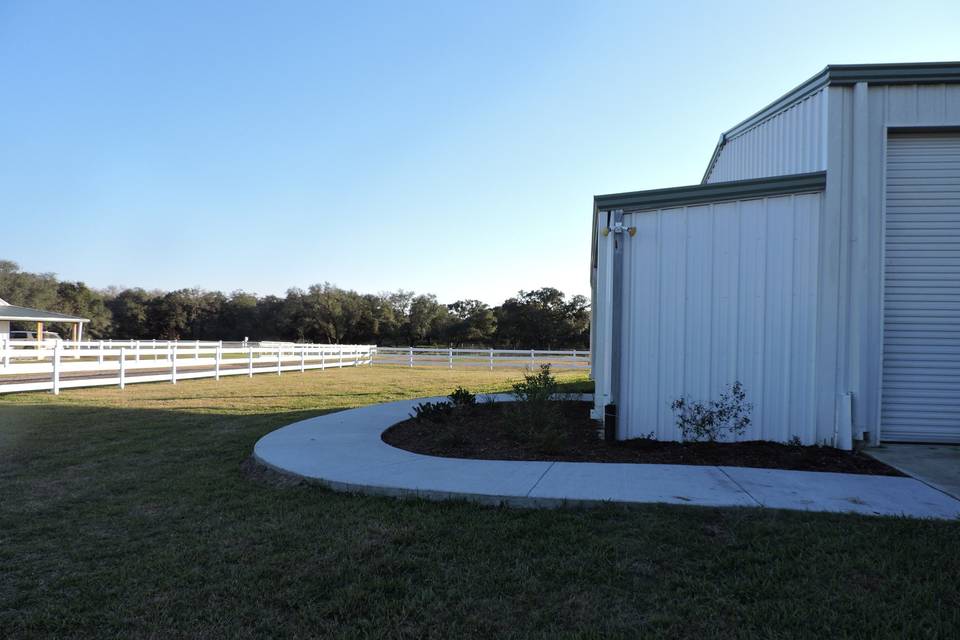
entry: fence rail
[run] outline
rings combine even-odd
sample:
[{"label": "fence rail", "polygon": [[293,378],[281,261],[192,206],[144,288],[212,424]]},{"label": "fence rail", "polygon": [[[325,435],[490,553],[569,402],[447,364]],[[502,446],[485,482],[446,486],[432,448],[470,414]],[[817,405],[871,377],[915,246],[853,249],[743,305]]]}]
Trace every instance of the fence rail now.
[{"label": "fence rail", "polygon": [[122,389],[128,384],[152,382],[170,382],[175,384],[178,380],[265,373],[281,374],[285,372],[367,365],[372,363],[376,347],[371,345],[330,345],[282,343],[251,343],[143,341],[93,341],[77,342],[45,341],[39,346],[34,340],[9,340],[0,346],[0,394],[24,391],[51,391],[57,395],[61,389],[96,386],[118,386]]},{"label": "fence rail", "polygon": [[451,368],[464,367],[483,367],[492,370],[499,367],[526,368],[535,368],[543,364],[549,364],[556,369],[590,369],[590,352],[579,350],[519,350],[497,349],[467,349],[416,347],[378,347],[373,359],[374,364],[400,365],[409,367],[422,366],[430,366]]},{"label": "fence rail", "polygon": [[368,345],[300,344],[285,342],[166,341],[156,340],[98,340],[77,342],[65,341],[8,340],[0,343],[0,394],[24,391],[51,391],[57,395],[61,389],[98,386],[118,386],[123,389],[128,383],[169,382],[176,384],[179,380],[228,376],[291,372],[375,364],[411,367],[479,368],[535,368],[542,364],[549,364],[557,369],[590,369],[590,352],[579,350],[460,349],[429,347],[379,347]]}]

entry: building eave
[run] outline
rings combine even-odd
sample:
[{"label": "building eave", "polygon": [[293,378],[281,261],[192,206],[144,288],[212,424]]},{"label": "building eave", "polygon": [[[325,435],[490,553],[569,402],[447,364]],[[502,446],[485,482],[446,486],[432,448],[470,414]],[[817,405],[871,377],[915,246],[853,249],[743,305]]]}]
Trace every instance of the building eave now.
[{"label": "building eave", "polygon": [[632,192],[594,196],[594,212],[620,209],[633,212],[677,207],[734,200],[739,200],[797,193],[821,191],[826,187],[826,171],[764,178],[714,183]]},{"label": "building eave", "polygon": [[903,63],[881,64],[830,65],[804,82],[723,133],[708,163],[702,182],[707,182],[726,140],[736,136],[827,86],[848,86],[862,82],[870,84],[960,84],[960,62],[936,62],[934,63]]}]

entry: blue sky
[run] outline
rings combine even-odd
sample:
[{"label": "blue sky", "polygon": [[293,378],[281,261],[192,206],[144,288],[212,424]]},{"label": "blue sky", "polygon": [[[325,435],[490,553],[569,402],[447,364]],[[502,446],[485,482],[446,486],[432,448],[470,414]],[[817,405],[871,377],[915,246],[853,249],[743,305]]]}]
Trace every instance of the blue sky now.
[{"label": "blue sky", "polygon": [[191,287],[281,294],[288,287],[327,281],[366,292],[403,288],[436,293],[443,302],[475,297],[494,304],[520,290],[552,285],[570,293],[588,293],[590,213],[593,194],[698,183],[719,134],[830,63],[960,60],[960,3],[796,2],[345,2],[58,2],[2,0],[0,15],[0,258],[95,286]]}]

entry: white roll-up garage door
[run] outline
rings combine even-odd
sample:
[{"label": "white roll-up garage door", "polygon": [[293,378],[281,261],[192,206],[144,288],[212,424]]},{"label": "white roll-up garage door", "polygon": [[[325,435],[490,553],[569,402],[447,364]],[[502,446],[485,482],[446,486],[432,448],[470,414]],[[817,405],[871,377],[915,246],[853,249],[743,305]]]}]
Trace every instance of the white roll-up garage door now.
[{"label": "white roll-up garage door", "polygon": [[891,134],[888,140],[886,200],[883,390],[881,438],[887,441],[960,442],[960,133],[927,133],[923,134]]}]

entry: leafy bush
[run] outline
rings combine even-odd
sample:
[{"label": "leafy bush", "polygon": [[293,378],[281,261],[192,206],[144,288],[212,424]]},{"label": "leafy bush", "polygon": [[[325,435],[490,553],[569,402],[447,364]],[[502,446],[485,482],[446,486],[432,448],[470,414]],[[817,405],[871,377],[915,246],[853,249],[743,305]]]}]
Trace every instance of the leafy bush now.
[{"label": "leafy bush", "polygon": [[730,435],[742,435],[751,423],[749,415],[753,408],[752,403],[745,402],[746,396],[741,383],[737,381],[730,387],[728,392],[721,394],[720,399],[705,404],[700,402],[690,402],[684,396],[674,400],[671,406],[677,417],[677,424],[681,431],[683,440],[716,442]]},{"label": "leafy bush", "polygon": [[414,416],[417,420],[422,421],[438,422],[441,423],[446,421],[453,412],[454,406],[449,402],[441,401],[439,402],[426,402],[418,404],[414,408]]},{"label": "leafy bush", "polygon": [[549,364],[542,364],[538,373],[534,374],[524,374],[524,381],[513,384],[513,394],[518,402],[535,403],[550,401],[557,392],[558,382],[552,374]]},{"label": "leafy bush", "polygon": [[455,407],[467,407],[476,405],[476,395],[461,387],[457,387],[455,391],[448,396],[450,400]]},{"label": "leafy bush", "polygon": [[549,364],[544,364],[536,374],[529,373],[524,375],[524,380],[513,385],[513,394],[516,401],[513,408],[515,425],[518,437],[534,444],[544,451],[553,451],[561,449],[568,439],[569,435],[566,431],[560,404],[554,400],[558,389],[558,384],[551,372]]}]

